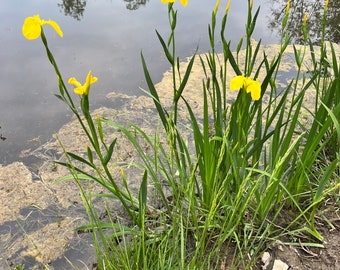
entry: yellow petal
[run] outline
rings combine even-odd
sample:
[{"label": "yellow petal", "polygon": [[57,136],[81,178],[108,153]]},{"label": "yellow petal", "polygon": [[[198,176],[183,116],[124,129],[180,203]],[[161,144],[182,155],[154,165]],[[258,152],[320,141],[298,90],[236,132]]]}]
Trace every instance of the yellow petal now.
[{"label": "yellow petal", "polygon": [[91,84],[96,82],[97,80],[97,78],[96,77],[92,77],[92,73],[93,72],[89,71],[87,77],[86,76],[86,81],[84,85],[84,94],[88,95],[90,87]]},{"label": "yellow petal", "polygon": [[89,71],[87,76],[86,79],[85,85],[90,85],[91,83],[92,77],[92,73],[93,72]]},{"label": "yellow petal", "polygon": [[229,0],[226,7],[225,13],[228,14],[230,8],[231,2],[231,0]]},{"label": "yellow petal", "polygon": [[68,81],[68,83],[73,85],[77,87],[74,90],[75,93],[79,95],[88,95],[90,87],[90,85],[94,83],[98,80],[97,77],[92,77],[92,73],[90,70],[87,75],[85,83],[84,82],[84,86],[73,77],[71,77]]},{"label": "yellow petal", "polygon": [[255,81],[252,79],[248,77],[247,76],[244,80],[244,85],[246,89],[247,94],[248,93],[251,92],[251,86]]},{"label": "yellow petal", "polygon": [[41,34],[41,21],[39,15],[35,15],[32,17],[27,17],[24,22],[22,29],[22,33],[24,36],[26,38],[30,40],[37,39]]},{"label": "yellow petal", "polygon": [[230,89],[233,91],[238,90],[244,86],[245,81],[245,77],[242,75],[238,75],[240,76],[236,76],[231,80],[230,85]]},{"label": "yellow petal", "polygon": [[217,12],[220,4],[220,0],[217,0],[215,6],[214,11],[213,11],[216,16],[216,14]]},{"label": "yellow petal", "polygon": [[74,77],[70,77],[72,78],[69,78],[68,83],[73,85],[77,87],[81,87],[82,86]]},{"label": "yellow petal", "polygon": [[261,84],[256,80],[257,81],[253,81],[247,88],[248,91],[248,88],[250,93],[251,91],[251,96],[253,100],[259,100],[261,96]]},{"label": "yellow petal", "polygon": [[289,12],[290,6],[290,0],[288,0],[286,7],[286,16]]},{"label": "yellow petal", "polygon": [[63,37],[63,33],[60,28],[58,24],[55,21],[49,20],[48,21],[42,20],[42,25],[48,24],[48,25],[52,26],[55,31],[57,32],[60,37]]},{"label": "yellow petal", "polygon": [[83,86],[81,86],[76,88],[75,87],[74,92],[79,95],[87,94],[86,91],[85,87]]},{"label": "yellow petal", "polygon": [[252,91],[251,94],[251,98],[256,101],[260,99],[261,95],[260,91]]},{"label": "yellow petal", "polygon": [[306,26],[308,13],[306,13],[304,14],[303,23],[304,28]]},{"label": "yellow petal", "polygon": [[97,77],[93,77],[92,75],[92,71],[89,71],[89,72],[86,79],[86,85],[89,85],[95,83],[98,79]]},{"label": "yellow petal", "polygon": [[181,3],[184,7],[187,6],[188,2],[188,0],[180,0]]}]

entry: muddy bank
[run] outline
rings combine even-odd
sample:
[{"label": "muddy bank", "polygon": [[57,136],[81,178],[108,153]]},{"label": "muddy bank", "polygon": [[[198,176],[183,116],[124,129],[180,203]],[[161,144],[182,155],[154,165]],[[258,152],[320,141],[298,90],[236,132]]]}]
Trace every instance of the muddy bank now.
[{"label": "muddy bank", "polygon": [[[9,265],[24,264],[30,268],[34,265],[39,269],[46,265],[51,269],[69,269],[67,259],[71,260],[73,265],[83,269],[85,264],[91,270],[92,264],[96,262],[94,250],[91,246],[91,234],[79,234],[75,231],[76,227],[87,223],[87,219],[76,181],[70,181],[56,183],[56,180],[70,173],[65,167],[54,165],[53,160],[65,161],[59,140],[66,149],[81,156],[86,156],[86,146],[88,142],[76,119],[61,128],[51,141],[28,154],[41,162],[38,168],[29,168],[19,161],[0,168],[0,203],[2,207],[0,211],[0,269],[6,269]],[[112,140],[117,137],[119,142],[114,155],[114,161],[111,165],[111,171],[115,179],[121,184],[120,169],[122,163],[135,161],[135,152],[133,147],[120,132],[104,127],[107,140]],[[143,113],[139,110],[134,112],[121,111],[105,108],[94,110],[93,115],[104,117],[123,124],[132,123],[137,120],[146,128],[150,129],[157,120],[154,113]],[[129,184],[131,190],[137,192],[142,171],[132,170],[126,173],[131,180]],[[83,182],[88,192],[100,193],[104,190],[98,185],[90,182]],[[114,214],[117,218],[125,216],[119,203],[110,201],[110,208],[118,210]],[[105,212],[105,205],[103,201],[98,200],[95,205],[100,215]],[[68,258],[72,257],[75,261]]]},{"label": "muddy bank", "polygon": [[[32,151],[25,154],[29,157],[37,161],[35,166],[27,167],[24,163],[16,162],[6,166],[0,167],[0,240],[0,270],[19,264],[25,264],[28,269],[42,269],[44,265],[51,269],[71,269],[69,261],[76,267],[83,269],[91,269],[92,265],[96,260],[94,250],[91,244],[91,236],[87,234],[78,234],[73,228],[87,223],[87,219],[77,184],[73,181],[54,183],[58,179],[69,174],[68,170],[61,166],[55,166],[54,160],[65,161],[59,140],[66,150],[86,157],[86,146],[88,142],[76,120],[75,119],[61,128],[58,133],[53,136],[49,142]],[[93,112],[93,116],[104,117],[113,121],[127,126],[131,123],[139,124],[148,134],[152,135],[160,124],[151,98],[144,96],[129,96],[117,93],[111,93],[106,97],[110,100],[120,100],[119,104],[123,104],[121,108],[112,109],[108,108],[101,108]],[[103,130],[108,141],[118,138],[118,142],[111,167],[113,176],[120,184],[120,166],[124,163],[134,162],[138,161],[133,147],[121,133],[113,128],[106,126]],[[184,95],[196,114],[200,115],[202,111],[203,97],[201,87],[203,76],[203,70],[197,57]],[[279,72],[278,84],[284,87],[289,80],[293,78],[296,71],[293,48],[289,45]],[[170,71],[165,73],[161,82],[156,85],[162,102],[166,106],[170,105],[172,98],[172,77]],[[130,187],[132,191],[136,192],[139,186],[142,172],[135,169],[127,172]],[[270,60],[277,54],[279,49],[278,45],[261,46],[261,51],[265,51]],[[305,107],[315,104],[315,90],[312,86],[305,95]],[[120,206],[117,202],[110,202],[112,209],[116,209],[114,215],[117,219],[124,218],[124,213]],[[86,190],[93,192],[102,192],[101,187],[85,181]],[[308,51],[302,71],[306,72],[311,65],[310,55]],[[183,121],[188,118],[184,104],[180,104],[179,110]],[[105,211],[104,202],[98,201],[96,205],[99,212]],[[234,76],[232,68],[228,67],[228,81]],[[241,66],[244,58],[245,52],[241,51],[239,57]],[[236,97],[237,93],[228,92],[230,100]],[[263,81],[265,74],[261,73],[258,80]],[[310,120],[307,116],[302,114],[305,122]],[[182,67],[182,73],[187,65],[185,60]],[[91,95],[94,95],[96,90],[94,85]],[[263,102],[267,102],[267,96],[263,96]],[[335,45],[338,56],[339,46]]]}]

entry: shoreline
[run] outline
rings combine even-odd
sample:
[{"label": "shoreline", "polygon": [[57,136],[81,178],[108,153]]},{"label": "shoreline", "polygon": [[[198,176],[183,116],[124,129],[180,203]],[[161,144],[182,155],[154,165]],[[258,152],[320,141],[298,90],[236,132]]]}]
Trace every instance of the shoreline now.
[{"label": "shoreline", "polygon": [[[78,186],[72,181],[55,184],[56,179],[69,174],[66,168],[52,164],[54,160],[64,157],[57,138],[63,142],[63,146],[69,151],[81,155],[86,154],[86,139],[75,119],[71,121],[62,126],[58,132],[52,136],[50,140],[36,149],[28,153],[28,156],[36,159],[42,164],[29,168],[21,162],[15,162],[4,166],[0,165],[0,202],[3,206],[0,212],[0,241],[3,245],[0,249],[0,268],[6,267],[7,260],[15,264],[22,264],[23,257],[27,265],[32,264],[48,265],[50,269],[58,269],[62,263],[68,264],[64,257],[65,253],[70,252],[70,257],[75,256],[81,260],[89,259],[84,263],[90,267],[96,258],[87,256],[93,251],[85,255],[72,244],[77,243],[80,247],[89,243],[87,237],[75,233],[74,228],[85,223],[87,218],[79,195]],[[119,110],[102,107],[93,111],[93,116],[105,117],[116,122],[124,124],[135,123],[151,134],[155,131],[155,123],[160,123],[155,111],[153,101],[147,96],[133,96],[112,92],[106,96],[109,101],[120,99],[119,103],[124,104]],[[184,95],[193,108],[194,112],[198,114],[202,112],[203,97],[201,89],[203,71],[197,57]],[[110,128],[106,132],[106,139],[111,140],[118,136],[118,147],[115,151],[115,160],[127,162],[133,158],[134,149],[120,133]],[[162,103],[169,107],[172,100],[171,71],[164,72],[162,81],[156,85]],[[289,46],[280,71],[282,76],[278,82],[281,86],[285,84],[294,70],[294,55],[292,46]],[[270,60],[279,49],[279,45],[261,46],[261,50],[269,51],[268,56]],[[182,119],[188,119],[184,105],[179,107],[179,114]],[[310,89],[310,93],[306,97],[306,103],[314,104],[313,89]],[[118,180],[120,174],[118,164],[112,166],[115,175]],[[139,182],[131,182],[131,190],[138,190]],[[100,191],[99,187],[89,184],[89,188]],[[184,61],[181,69],[182,73],[189,61]],[[337,55],[340,55],[340,46],[335,44]],[[234,99],[238,92],[230,93],[230,99]],[[244,51],[240,51],[240,58],[244,57]],[[235,75],[229,72],[229,80]],[[264,78],[264,74],[260,74],[259,81]],[[123,215],[119,210],[114,214]],[[265,95],[262,102],[266,102]],[[79,267],[84,266],[81,262]]]}]

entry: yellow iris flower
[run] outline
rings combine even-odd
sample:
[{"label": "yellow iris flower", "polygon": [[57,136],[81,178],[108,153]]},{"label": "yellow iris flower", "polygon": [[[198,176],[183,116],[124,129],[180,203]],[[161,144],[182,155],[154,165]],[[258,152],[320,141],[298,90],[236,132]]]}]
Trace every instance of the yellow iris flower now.
[{"label": "yellow iris flower", "polygon": [[53,29],[57,32],[60,37],[63,37],[63,33],[60,28],[58,24],[54,21],[50,20],[41,20],[39,15],[34,15],[34,16],[26,18],[23,25],[22,30],[24,37],[30,40],[37,39],[41,34],[41,29],[43,25],[47,24],[53,27]]},{"label": "yellow iris flower", "polygon": [[306,27],[307,19],[308,13],[305,13],[303,19],[303,27]]},{"label": "yellow iris flower", "polygon": [[74,85],[76,88],[74,90],[75,93],[79,95],[88,95],[90,87],[90,85],[94,83],[98,80],[97,77],[92,77],[92,73],[90,70],[87,76],[85,84],[83,85],[79,82],[73,77],[71,77],[68,81],[68,83]]},{"label": "yellow iris flower", "polygon": [[289,12],[290,6],[290,0],[288,0],[286,7],[286,16]]},{"label": "yellow iris flower", "polygon": [[216,4],[215,5],[214,11],[213,11],[216,16],[216,14],[217,12],[220,4],[220,0],[217,0]]},{"label": "yellow iris flower", "polygon": [[[162,0],[160,1],[164,4],[169,3],[173,3],[177,1],[175,0]],[[185,7],[188,3],[188,0],[180,0],[181,4]]]},{"label": "yellow iris flower", "polygon": [[228,14],[230,8],[231,2],[231,0],[229,0],[226,7],[225,14]]},{"label": "yellow iris flower", "polygon": [[259,100],[261,96],[261,84],[257,81],[243,75],[238,75],[240,76],[236,76],[231,80],[230,85],[230,89],[233,91],[241,89],[239,88],[243,88],[245,89],[247,93],[251,93],[251,96],[253,100]]}]

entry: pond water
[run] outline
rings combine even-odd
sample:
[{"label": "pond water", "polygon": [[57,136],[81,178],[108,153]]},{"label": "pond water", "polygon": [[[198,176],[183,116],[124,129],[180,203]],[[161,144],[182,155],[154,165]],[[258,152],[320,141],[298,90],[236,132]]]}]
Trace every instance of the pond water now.
[{"label": "pond water", "polygon": [[[24,160],[24,153],[43,143],[66,122],[70,120],[71,115],[66,106],[53,96],[58,92],[56,76],[47,58],[40,40],[28,41],[21,35],[21,28],[25,17],[40,14],[42,19],[52,19],[59,23],[65,35],[61,40],[49,26],[45,27],[50,47],[57,61],[65,80],[73,76],[83,81],[88,71],[92,70],[99,80],[93,88],[91,100],[93,108],[104,106],[118,106],[107,101],[106,94],[113,91],[133,95],[142,95],[140,88],[145,86],[140,59],[140,51],[143,51],[155,83],[160,80],[164,71],[169,68],[155,33],[155,29],[165,36],[168,34],[167,13],[167,6],[161,4],[160,0],[99,0],[95,1],[77,0],[52,0],[48,1],[34,0],[3,0],[1,4],[0,17],[0,57],[1,61],[0,72],[0,135],[0,164],[8,164],[16,160]],[[207,25],[216,1],[192,0],[185,9],[176,3],[178,9],[177,44],[178,54],[182,58],[192,55],[198,45],[200,52],[206,52],[208,48]],[[284,12],[285,1],[255,0],[254,8],[261,4],[261,10],[254,35],[255,39],[262,39],[263,43],[274,43],[279,41],[278,34],[280,27],[280,18]],[[293,14],[290,28],[292,36],[298,41],[300,35],[298,30],[304,10],[311,12],[310,21],[315,17],[316,23],[310,23],[313,34],[316,26],[321,27],[320,16],[323,1],[309,1],[305,4],[303,10],[299,3],[292,7]],[[229,24],[227,36],[235,45],[243,34],[246,17],[246,0],[232,2],[228,20]],[[330,1],[332,26],[328,29],[335,41],[339,42],[339,1]],[[220,1],[223,9],[226,1]]]}]

